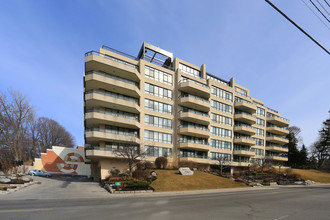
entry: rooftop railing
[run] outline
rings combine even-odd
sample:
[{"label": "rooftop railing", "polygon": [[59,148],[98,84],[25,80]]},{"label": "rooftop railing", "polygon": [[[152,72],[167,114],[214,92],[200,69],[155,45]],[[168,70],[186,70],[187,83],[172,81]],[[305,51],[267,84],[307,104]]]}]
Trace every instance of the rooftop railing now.
[{"label": "rooftop railing", "polygon": [[102,48],[113,52],[126,57],[132,59],[136,60],[138,58],[136,57],[135,57],[126,53],[122,52],[107,46],[103,45]]}]

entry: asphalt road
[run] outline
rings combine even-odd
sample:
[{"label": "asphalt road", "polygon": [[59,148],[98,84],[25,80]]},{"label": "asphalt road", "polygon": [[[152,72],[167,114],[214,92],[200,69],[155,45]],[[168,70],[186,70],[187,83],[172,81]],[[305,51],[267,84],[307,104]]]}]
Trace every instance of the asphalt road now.
[{"label": "asphalt road", "polygon": [[155,219],[159,220],[180,219],[261,219],[278,219],[330,219],[330,185],[312,185],[314,186],[294,187],[290,187],[250,189],[216,192],[203,194],[195,193],[162,193],[130,195],[111,195],[105,198],[53,199],[4,199],[0,200],[0,220],[11,219],[100,219]]}]

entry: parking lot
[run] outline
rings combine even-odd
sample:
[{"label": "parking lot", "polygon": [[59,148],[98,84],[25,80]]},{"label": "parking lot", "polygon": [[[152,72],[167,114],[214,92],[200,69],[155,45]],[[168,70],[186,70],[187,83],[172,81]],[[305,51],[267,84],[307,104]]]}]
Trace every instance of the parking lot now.
[{"label": "parking lot", "polygon": [[90,181],[86,178],[80,177],[58,176],[54,176],[50,178],[43,177],[33,176],[33,180],[35,184],[29,186],[7,194],[0,194],[0,200],[9,199],[14,199],[12,200],[21,199],[66,199],[89,198],[96,198],[109,197],[110,195],[108,192],[99,186],[99,183]]}]

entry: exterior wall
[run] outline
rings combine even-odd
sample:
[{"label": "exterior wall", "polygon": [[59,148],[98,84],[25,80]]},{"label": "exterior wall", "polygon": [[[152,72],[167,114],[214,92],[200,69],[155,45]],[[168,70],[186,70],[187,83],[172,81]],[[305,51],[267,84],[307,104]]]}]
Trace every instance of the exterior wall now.
[{"label": "exterior wall", "polygon": [[40,158],[35,158],[34,169],[43,170],[49,172],[59,173],[83,175],[90,176],[91,174],[90,164],[85,164],[86,160],[85,158],[84,147],[78,147],[78,149],[62,147],[54,146],[53,145],[52,149],[47,149],[47,153],[42,153]]},{"label": "exterior wall", "polygon": [[[100,47],[99,54],[86,54],[85,62],[84,93],[94,88],[106,90],[137,99],[140,104],[133,104],[128,101],[117,98],[109,98],[100,94],[98,100],[89,94],[85,94],[84,104],[85,114],[85,141],[86,147],[91,145],[91,149],[86,149],[88,157],[92,164],[92,177],[104,179],[114,166],[122,170],[127,169],[127,165],[107,151],[110,151],[106,143],[139,144],[142,151],[146,145],[172,149],[172,154],[169,158],[169,163],[176,164],[180,161],[190,161],[198,163],[215,164],[220,162],[210,159],[211,152],[230,154],[231,158],[230,166],[244,169],[255,160],[265,160],[267,154],[271,158],[278,158],[277,162],[288,160],[277,157],[282,155],[272,149],[281,149],[273,146],[268,148],[265,146],[276,144],[265,140],[268,135],[275,135],[267,132],[267,119],[271,120],[280,127],[287,127],[289,123],[281,119],[279,113],[266,107],[263,102],[250,96],[250,90],[235,83],[234,77],[228,81],[223,80],[207,72],[205,64],[198,66],[177,58],[172,61],[171,68],[168,69],[149,62],[143,59],[131,59]],[[248,150],[239,150],[234,154],[235,133],[241,136],[245,131],[234,131],[235,123],[242,123],[242,119],[236,119],[235,114],[240,114],[242,108],[251,108],[246,120],[249,125],[249,133],[257,128],[264,130],[263,136],[253,132],[249,135],[247,141],[241,141],[243,145],[248,147]],[[118,120],[111,121],[109,117],[94,116],[89,111],[94,108],[103,109],[108,108],[139,114],[139,121],[117,117]],[[197,115],[196,119],[199,123],[207,126],[207,131],[187,128],[179,128],[181,121],[194,121],[193,115],[185,114],[185,118],[180,118],[180,109],[184,106],[196,110],[206,112],[208,116],[204,117]],[[140,137],[132,138],[131,136],[119,135],[104,132],[101,136],[99,132],[86,131],[91,128],[105,129],[106,125],[110,125],[138,130]],[[145,66],[153,68],[171,75],[173,80],[172,85],[167,84],[145,76]],[[157,131],[172,135],[172,144],[153,141],[145,140],[145,130]],[[168,114],[151,110],[145,108],[145,98],[167,104],[172,105],[172,114]],[[145,82],[172,91],[172,99],[166,99],[145,92]],[[145,124],[145,114],[172,120],[172,129],[148,125]],[[197,137],[205,137],[208,144],[203,146],[184,144],[180,144],[180,138],[182,134]],[[231,114],[211,108],[211,99],[230,106],[234,109]],[[206,158],[180,157],[180,150],[193,150],[206,153]],[[212,94],[212,85],[232,94],[233,101],[226,100]],[[210,134],[211,126],[229,130],[232,134],[231,138]],[[231,143],[231,150],[212,148],[210,145],[212,139]],[[232,125],[223,124],[212,121],[210,117],[212,113],[227,117],[232,120]],[[95,78],[94,82],[89,72],[94,70],[101,71],[106,75],[102,83]],[[200,76],[192,75],[180,69],[180,63],[199,72]],[[199,99],[187,97],[180,98],[183,92],[205,99],[204,102]],[[249,151],[253,148],[262,150],[262,155],[256,155]],[[263,146],[257,146],[253,137],[263,140]],[[256,117],[265,120],[264,126],[256,124]],[[264,110],[265,116],[258,115],[256,111],[257,107]],[[239,157],[240,153],[244,158],[248,157],[248,161],[232,160]],[[236,99],[243,100],[241,107],[235,105]],[[106,79],[107,76],[115,76],[122,79]],[[276,115],[272,118],[266,117],[268,113]],[[190,82],[183,82],[183,78],[188,78]],[[113,58],[107,60],[106,55]],[[126,91],[121,88],[127,87]],[[102,118],[109,118],[103,121]]]}]

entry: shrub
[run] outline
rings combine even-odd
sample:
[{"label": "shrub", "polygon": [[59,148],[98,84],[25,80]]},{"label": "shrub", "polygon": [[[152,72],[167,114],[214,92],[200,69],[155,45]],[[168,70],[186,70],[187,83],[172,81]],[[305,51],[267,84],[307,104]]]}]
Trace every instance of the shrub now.
[{"label": "shrub", "polygon": [[145,171],[137,169],[137,171],[136,169],[133,173],[133,177],[140,180],[144,180],[148,178],[148,176]]},{"label": "shrub", "polygon": [[111,176],[114,177],[118,177],[120,173],[120,170],[118,169],[111,169],[110,172]]},{"label": "shrub", "polygon": [[136,164],[137,170],[141,170],[145,169],[145,163],[141,162],[139,162]]},{"label": "shrub", "polygon": [[123,184],[123,189],[126,190],[132,189],[133,190],[146,190],[150,188],[150,183],[145,181],[128,181]]},{"label": "shrub", "polygon": [[152,163],[148,161],[146,161],[144,165],[145,165],[145,169],[148,170],[152,169],[153,167],[153,163]]},{"label": "shrub", "polygon": [[159,169],[165,169],[167,166],[168,161],[167,158],[163,157],[157,157],[155,161],[156,168]]}]

